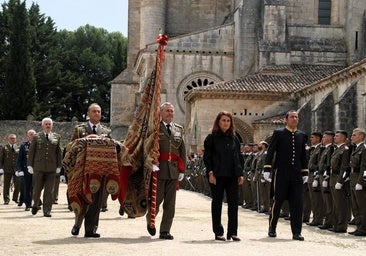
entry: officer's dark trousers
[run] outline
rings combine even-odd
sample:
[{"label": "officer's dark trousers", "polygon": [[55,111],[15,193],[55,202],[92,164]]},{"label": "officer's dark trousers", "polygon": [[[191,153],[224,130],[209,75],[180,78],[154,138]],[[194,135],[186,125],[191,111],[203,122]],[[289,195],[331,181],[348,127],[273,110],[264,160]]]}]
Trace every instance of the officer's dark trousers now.
[{"label": "officer's dark trousers", "polygon": [[302,176],[300,170],[288,169],[276,169],[274,177],[274,199],[269,220],[269,224],[270,228],[276,230],[278,220],[282,204],[286,199],[288,199],[290,210],[290,215],[291,229],[293,234],[301,234],[302,226],[303,200],[302,196],[303,190],[303,185]]},{"label": "officer's dark trousers", "polygon": [[224,193],[225,191],[228,205],[228,226],[227,235],[237,235],[238,219],[238,208],[237,204],[238,198],[238,181],[237,177],[216,177],[216,185],[210,183],[212,198],[211,208],[213,233],[217,236],[223,236],[224,230],[221,222],[222,208]]}]

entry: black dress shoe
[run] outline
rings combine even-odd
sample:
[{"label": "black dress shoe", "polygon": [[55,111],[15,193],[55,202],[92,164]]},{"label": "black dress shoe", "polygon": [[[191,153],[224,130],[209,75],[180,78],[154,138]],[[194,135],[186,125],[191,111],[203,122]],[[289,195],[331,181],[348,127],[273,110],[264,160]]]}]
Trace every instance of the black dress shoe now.
[{"label": "black dress shoe", "polygon": [[225,237],[223,236],[221,236],[215,235],[215,240],[220,241],[226,241]]},{"label": "black dress shoe", "polygon": [[344,229],[334,228],[329,228],[328,231],[331,231],[337,233],[345,233],[348,232]]},{"label": "black dress shoe", "polygon": [[237,241],[241,241],[241,240],[238,236],[234,235],[227,235],[227,240],[230,241],[230,240]]},{"label": "black dress shoe", "polygon": [[89,231],[85,232],[85,233],[84,237],[89,238],[99,238],[100,236],[101,235],[97,233],[92,231]]},{"label": "black dress shoe", "polygon": [[323,225],[318,226],[318,228],[325,230],[333,227],[330,225],[323,224]]},{"label": "black dress shoe", "polygon": [[24,203],[19,201],[18,204],[18,205],[20,208],[23,204]]},{"label": "black dress shoe", "polygon": [[73,206],[69,205],[68,206],[69,211],[73,211],[72,207]]},{"label": "black dress shoe", "polygon": [[175,238],[168,232],[161,232],[159,236],[159,239],[172,240]]},{"label": "black dress shoe", "polygon": [[275,229],[274,229],[270,227],[269,226],[268,235],[270,237],[276,237],[277,235]]},{"label": "black dress shoe", "polygon": [[26,211],[30,211],[30,207],[26,207],[25,210]]},{"label": "black dress shoe", "polygon": [[32,212],[31,210],[32,214],[32,215],[36,215],[39,209],[38,207],[32,207]]},{"label": "black dress shoe", "polygon": [[294,234],[292,239],[294,240],[303,241],[304,241],[304,237],[300,234]]},{"label": "black dress shoe", "polygon": [[9,201],[5,201],[4,204],[4,205],[8,205],[9,203]]},{"label": "black dress shoe", "polygon": [[122,207],[120,207],[119,211],[119,215],[122,216],[124,215],[124,211]]},{"label": "black dress shoe", "polygon": [[154,228],[156,227],[152,228],[148,225],[147,224],[147,229],[149,234],[152,236],[154,236],[156,233],[156,228]]},{"label": "black dress shoe", "polygon": [[315,222],[314,222],[311,222],[307,223],[307,225],[312,226],[319,226],[323,224]]},{"label": "black dress shoe", "polygon": [[71,231],[71,234],[75,236],[77,236],[79,233],[80,228],[75,225],[74,225]]},{"label": "black dress shoe", "polygon": [[52,217],[52,216],[49,212],[45,212],[44,215],[44,217]]},{"label": "black dress shoe", "polygon": [[353,235],[358,236],[366,236],[366,232],[360,231],[361,230],[356,230]]},{"label": "black dress shoe", "polygon": [[14,199],[11,201],[13,201],[18,204],[19,202],[19,201]]}]

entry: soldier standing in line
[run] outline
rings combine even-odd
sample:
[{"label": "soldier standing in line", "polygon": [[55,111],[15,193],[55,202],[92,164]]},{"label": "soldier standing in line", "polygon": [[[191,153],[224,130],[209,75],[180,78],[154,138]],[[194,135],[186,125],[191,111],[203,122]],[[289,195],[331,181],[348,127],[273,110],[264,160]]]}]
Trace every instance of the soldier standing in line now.
[{"label": "soldier standing in line", "polygon": [[251,187],[251,164],[254,156],[253,153],[253,145],[251,144],[246,144],[245,147],[246,148],[245,153],[244,163],[243,172],[244,177],[243,186],[242,184],[244,199],[245,203],[242,207],[245,209],[250,209],[254,207],[253,202],[253,197]]},{"label": "soldier standing in line", "polygon": [[311,147],[308,166],[309,170],[309,179],[307,184],[309,189],[311,202],[311,207],[313,214],[313,218],[312,222],[308,223],[309,226],[318,226],[323,224],[324,212],[323,202],[321,192],[319,181],[319,159],[323,148],[321,144],[322,136],[321,132],[312,132],[310,139],[311,143]]},{"label": "soldier standing in line", "polygon": [[51,118],[44,118],[42,121],[42,131],[35,134],[29,149],[27,163],[28,172],[33,175],[33,199],[32,214],[34,215],[38,213],[41,192],[44,188],[43,197],[43,209],[44,217],[51,217],[52,204],[54,199],[53,192],[56,174],[61,172],[61,167],[62,155],[60,141],[61,138],[59,134],[52,132],[53,122]]},{"label": "soldier standing in line", "polygon": [[333,141],[335,135],[333,131],[325,131],[323,134],[322,142],[324,149],[323,149],[319,159],[319,179],[320,177],[319,183],[321,184],[321,188],[322,196],[324,204],[324,220],[323,224],[318,226],[318,228],[323,229],[328,229],[332,227],[334,223],[333,208],[333,202],[330,190],[329,182],[330,168],[330,161],[334,150]]},{"label": "soldier standing in line", "polygon": [[1,149],[0,154],[0,176],[2,173],[4,177],[3,184],[3,197],[5,205],[9,204],[10,200],[10,192],[11,180],[13,180],[14,188],[12,199],[15,203],[19,204],[18,200],[20,189],[19,181],[17,176],[15,175],[16,167],[16,161],[19,151],[19,149],[16,143],[16,134],[8,134],[8,144],[4,145]]},{"label": "soldier standing in line", "polygon": [[251,185],[252,202],[252,206],[251,210],[256,211],[258,211],[260,206],[259,190],[258,183],[258,179],[259,177],[256,171],[257,163],[258,158],[260,154],[258,147],[258,144],[254,144],[253,147],[253,157],[251,163],[250,171]]},{"label": "soldier standing in line", "polygon": [[290,221],[293,240],[303,241],[304,237],[301,235],[302,225],[303,201],[302,195],[303,191],[303,184],[308,175],[306,152],[307,137],[305,133],[297,129],[298,121],[298,113],[294,109],[286,113],[285,119],[286,127],[274,130],[267,152],[267,156],[265,161],[263,177],[268,180],[273,164],[274,174],[273,180],[274,194],[274,198],[269,221],[268,237],[277,237],[276,228],[282,204],[288,198],[290,210]]},{"label": "soldier standing in line", "polygon": [[355,128],[352,133],[351,140],[356,146],[351,155],[350,160],[351,173],[350,174],[350,184],[351,194],[352,210],[354,217],[355,222],[357,227],[355,231],[349,232],[347,233],[357,236],[366,236],[366,212],[361,209],[366,209],[366,190],[364,189],[363,172],[366,168],[366,148],[364,142],[366,134],[365,130],[360,128]]},{"label": "soldier standing in line", "polygon": [[263,174],[264,165],[265,159],[267,155],[267,151],[268,143],[265,141],[261,141],[258,145],[261,152],[260,157],[258,157],[257,166],[257,170],[260,176],[259,188],[260,196],[262,203],[262,207],[259,211],[259,213],[265,213],[265,214],[269,213],[270,209],[270,196],[271,178],[267,179],[268,180],[264,179]]},{"label": "soldier standing in line", "polygon": [[334,142],[336,146],[331,158],[330,179],[330,185],[334,206],[334,214],[335,220],[333,228],[329,228],[328,230],[338,233],[346,233],[347,229],[348,218],[348,214],[349,210],[347,206],[349,205],[347,202],[349,195],[349,188],[346,187],[349,186],[349,171],[350,151],[348,147],[345,143],[347,136],[347,131],[340,130],[335,132]]}]

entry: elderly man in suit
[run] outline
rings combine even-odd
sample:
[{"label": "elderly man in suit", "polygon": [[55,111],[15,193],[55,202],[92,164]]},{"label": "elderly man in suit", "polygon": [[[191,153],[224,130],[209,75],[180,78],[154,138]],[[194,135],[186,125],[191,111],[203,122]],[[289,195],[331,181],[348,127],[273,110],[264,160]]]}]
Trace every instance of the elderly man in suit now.
[{"label": "elderly man in suit", "polygon": [[18,178],[15,174],[16,164],[16,160],[18,155],[19,149],[16,143],[16,134],[8,134],[8,143],[1,148],[0,153],[0,175],[3,174],[4,176],[3,190],[3,194],[4,204],[9,204],[10,198],[9,194],[10,190],[11,181],[13,178],[14,186],[14,190],[12,198],[14,202],[18,203],[18,199],[19,193],[20,188]]},{"label": "elderly man in suit", "polygon": [[[186,156],[185,145],[183,139],[183,127],[173,122],[174,112],[174,107],[170,102],[166,102],[161,105],[160,110],[161,119],[160,126],[159,148],[160,152],[159,163],[160,163],[159,168],[155,167],[155,171],[158,171],[157,197],[156,202],[156,214],[158,213],[160,204],[164,201],[163,206],[163,210],[164,210],[160,226],[160,233],[159,238],[164,239],[171,240],[175,238],[170,234],[170,231],[175,213],[176,189],[178,182],[184,178],[184,171],[186,160]],[[147,229],[150,235],[155,235],[156,229],[149,226],[149,222],[151,217],[150,207],[146,216],[147,222]]]},{"label": "elderly man in suit", "polygon": [[[103,203],[103,198],[105,199],[106,190],[100,188],[94,195],[94,199],[92,203],[82,209],[81,214],[77,218],[76,222],[71,231],[71,235],[77,236],[84,218],[85,220],[84,226],[85,228],[85,232],[84,237],[89,238],[99,238],[100,234],[95,232],[98,227],[100,211]],[[100,123],[101,117],[101,108],[97,103],[93,103],[89,106],[87,114],[89,121],[76,126],[73,134],[72,139],[73,140],[86,137],[90,135],[97,135],[101,137],[109,137],[110,139],[111,130],[105,126]],[[105,180],[102,180],[101,188],[105,188]]]},{"label": "elderly man in suit", "polygon": [[42,190],[44,188],[43,199],[43,212],[45,217],[51,217],[51,213],[53,200],[53,193],[55,177],[57,173],[60,173],[61,169],[62,152],[60,145],[60,135],[51,131],[53,126],[53,121],[49,118],[44,118],[42,121],[42,131],[35,134],[29,149],[27,162],[28,168],[28,172],[33,175],[33,200],[32,213],[33,215],[37,214],[39,207],[38,207]]}]

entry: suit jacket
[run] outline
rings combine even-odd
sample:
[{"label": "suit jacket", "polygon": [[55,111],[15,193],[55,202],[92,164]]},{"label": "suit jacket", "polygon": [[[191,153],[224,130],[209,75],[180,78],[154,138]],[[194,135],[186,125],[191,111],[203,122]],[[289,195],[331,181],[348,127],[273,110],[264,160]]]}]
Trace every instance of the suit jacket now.
[{"label": "suit jacket", "polygon": [[[167,153],[174,154],[181,157],[184,162],[184,166],[186,163],[186,153],[185,146],[183,138],[184,131],[183,127],[175,123],[171,122],[171,134],[169,135],[166,127],[163,122],[160,122],[159,143],[159,151]],[[176,161],[172,161],[160,160],[159,165],[158,179],[165,179],[163,180],[172,179],[178,179],[179,174],[178,165]]]},{"label": "suit jacket", "polygon": [[0,153],[0,169],[4,169],[4,173],[15,173],[16,169],[16,160],[19,152],[19,148],[15,143],[14,146],[14,151],[9,144],[7,144],[1,148]]},{"label": "suit jacket", "polygon": [[363,173],[365,169],[366,171],[366,148],[364,143],[361,143],[358,147],[354,149],[351,155],[350,160],[351,173],[354,173],[354,175],[357,175],[357,180],[351,178],[351,184],[349,185],[353,186],[357,183],[364,185],[366,185],[365,181],[363,179]]},{"label": "suit jacket", "polygon": [[303,175],[307,175],[308,171],[307,166],[306,147],[307,137],[302,131],[298,130],[293,132],[286,128],[282,128],[275,130],[272,136],[271,141],[267,150],[267,154],[265,162],[265,168],[271,168],[274,159],[273,169],[295,170],[299,172],[301,171]]},{"label": "suit jacket", "polygon": [[29,149],[28,155],[27,166],[32,166],[35,173],[36,172],[56,172],[56,168],[61,168],[62,154],[60,143],[60,135],[56,133],[51,132],[49,136],[49,140],[47,140],[45,135],[43,131],[35,134]]},{"label": "suit jacket", "polygon": [[27,141],[22,143],[19,150],[19,154],[17,159],[16,170],[21,171],[23,171],[25,175],[32,175],[28,173],[27,162],[28,154],[30,146],[30,141]]},{"label": "suit jacket", "polygon": [[337,180],[337,182],[342,183],[344,183],[346,177],[349,177],[350,167],[349,168],[350,156],[349,147],[344,144],[342,146],[336,147],[332,155],[331,160],[331,174],[335,174],[338,175]]},{"label": "suit jacket", "polygon": [[[83,123],[76,126],[75,127],[72,138],[72,140],[83,138],[89,135],[94,134],[92,129],[89,124],[89,122],[85,122],[87,123]],[[101,136],[102,135],[111,138],[111,130],[105,126],[101,124],[99,124],[97,128],[97,135]]]}]

